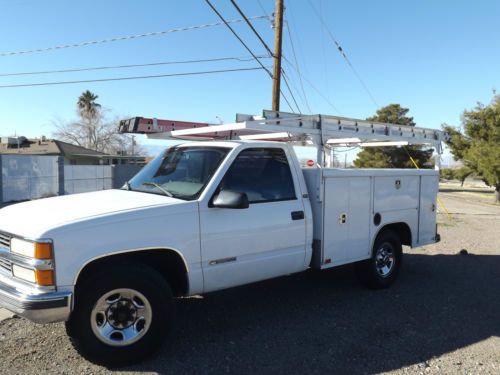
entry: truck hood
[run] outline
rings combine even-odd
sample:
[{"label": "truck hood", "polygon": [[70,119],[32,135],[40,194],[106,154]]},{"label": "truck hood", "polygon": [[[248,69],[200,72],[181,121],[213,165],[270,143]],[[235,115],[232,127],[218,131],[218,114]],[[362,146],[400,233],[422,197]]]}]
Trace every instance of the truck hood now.
[{"label": "truck hood", "polygon": [[54,197],[20,203],[8,206],[0,210],[0,231],[35,239],[49,230],[59,226],[95,217],[126,211],[155,206],[178,204],[185,201],[161,195],[123,190],[106,190],[102,191]]}]

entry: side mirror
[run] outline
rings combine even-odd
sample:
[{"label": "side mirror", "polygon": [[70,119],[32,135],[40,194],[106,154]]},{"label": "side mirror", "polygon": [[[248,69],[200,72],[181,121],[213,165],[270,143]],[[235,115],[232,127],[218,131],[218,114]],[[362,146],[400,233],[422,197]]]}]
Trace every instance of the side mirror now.
[{"label": "side mirror", "polygon": [[229,190],[223,190],[214,197],[212,206],[214,207],[223,208],[244,209],[249,207],[249,202],[246,193],[237,192]]}]

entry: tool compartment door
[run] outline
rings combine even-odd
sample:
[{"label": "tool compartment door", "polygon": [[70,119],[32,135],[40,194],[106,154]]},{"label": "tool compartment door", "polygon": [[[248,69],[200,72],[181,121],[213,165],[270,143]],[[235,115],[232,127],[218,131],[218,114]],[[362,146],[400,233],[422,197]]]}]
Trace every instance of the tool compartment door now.
[{"label": "tool compartment door", "polygon": [[396,175],[392,176],[379,176],[375,177],[374,208],[374,213],[381,213],[390,211],[407,210],[417,210],[419,202],[418,200],[419,194],[419,176],[407,176]]},{"label": "tool compartment door", "polygon": [[371,177],[334,177],[325,179],[323,235],[323,265],[340,265],[368,258],[370,253],[369,233],[370,229],[371,185]]},{"label": "tool compartment door", "polygon": [[418,245],[422,245],[436,242],[435,241],[436,233],[436,204],[438,189],[438,175],[433,176],[421,176],[420,193],[419,229]]}]

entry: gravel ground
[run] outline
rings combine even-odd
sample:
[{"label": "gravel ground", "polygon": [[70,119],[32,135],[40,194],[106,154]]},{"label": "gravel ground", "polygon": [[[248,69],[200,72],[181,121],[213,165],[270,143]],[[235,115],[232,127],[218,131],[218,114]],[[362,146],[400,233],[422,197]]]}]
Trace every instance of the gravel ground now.
[{"label": "gravel ground", "polygon": [[[439,216],[442,242],[437,245],[406,251],[401,277],[391,289],[371,292],[358,285],[349,266],[322,272],[312,271],[206,295],[202,298],[180,299],[177,304],[178,318],[176,333],[155,358],[138,365],[114,371],[120,373],[331,373],[357,373],[486,374],[500,374],[500,206],[474,201],[473,197],[444,192],[440,197],[453,217]],[[20,318],[11,318],[0,323],[0,373],[18,374],[59,373],[109,374],[110,370],[85,362],[72,348],[61,324],[36,325]],[[461,249],[466,249],[469,255],[458,255]]]}]

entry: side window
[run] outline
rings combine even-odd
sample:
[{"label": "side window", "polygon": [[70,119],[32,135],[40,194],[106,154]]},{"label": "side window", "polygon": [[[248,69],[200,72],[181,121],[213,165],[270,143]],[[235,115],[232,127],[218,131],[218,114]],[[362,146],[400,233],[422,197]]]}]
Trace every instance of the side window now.
[{"label": "side window", "polygon": [[278,148],[268,148],[266,149],[246,149],[239,154],[227,172],[220,186],[221,190],[229,190],[246,193],[250,203],[258,203],[296,199],[293,180],[287,158],[284,151]]}]

